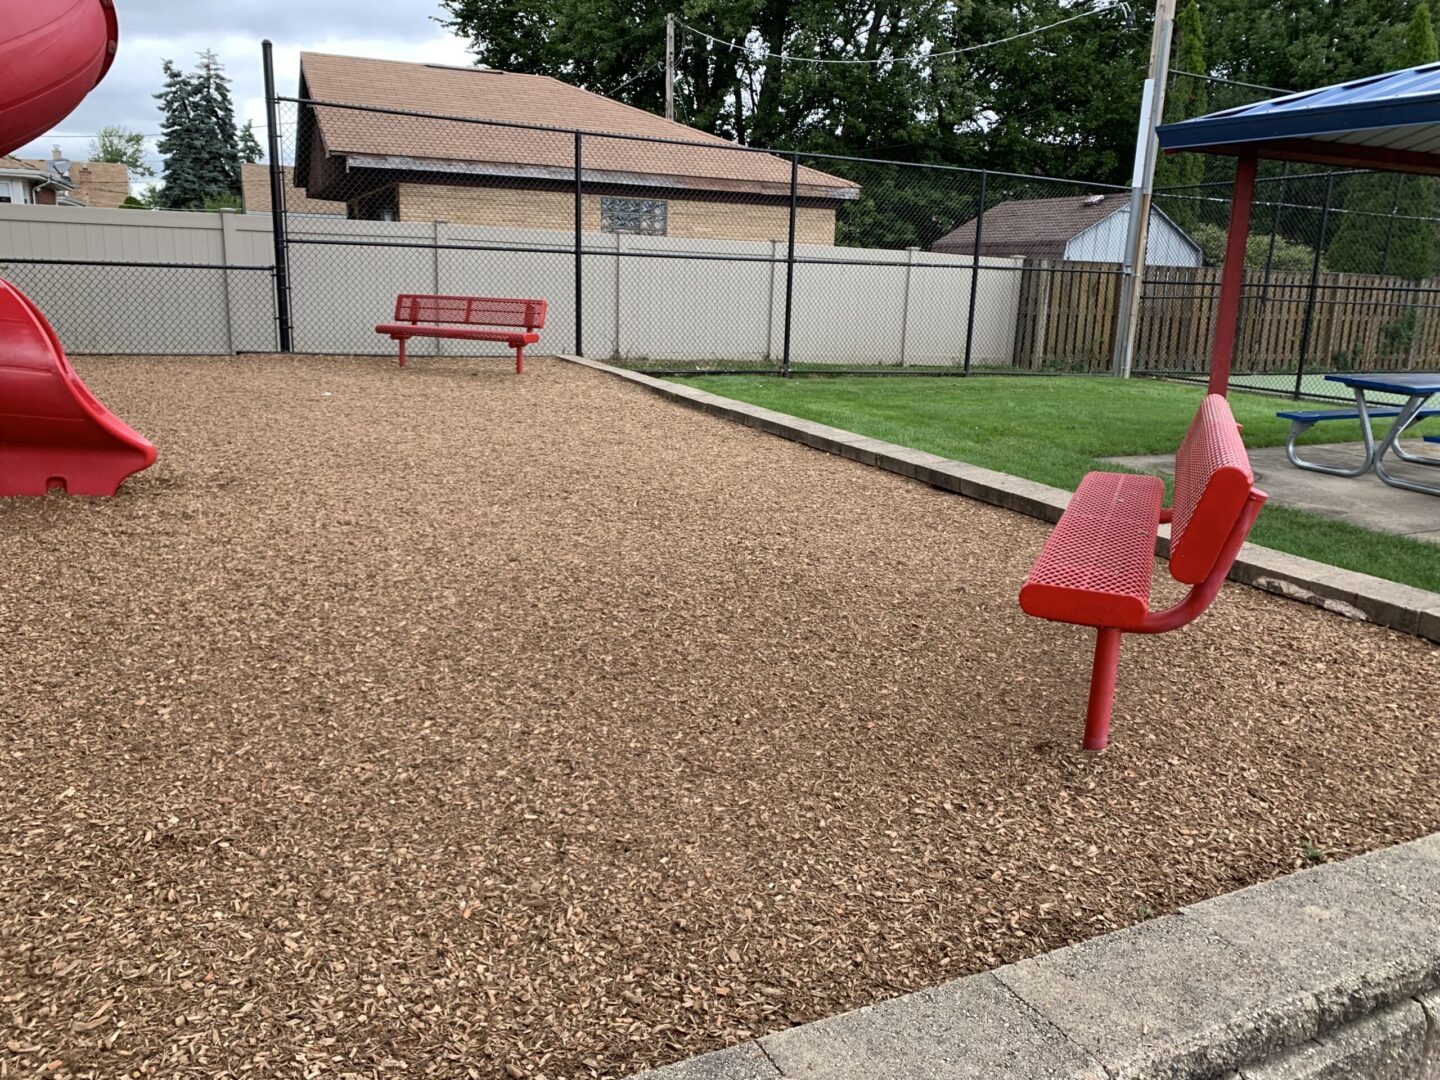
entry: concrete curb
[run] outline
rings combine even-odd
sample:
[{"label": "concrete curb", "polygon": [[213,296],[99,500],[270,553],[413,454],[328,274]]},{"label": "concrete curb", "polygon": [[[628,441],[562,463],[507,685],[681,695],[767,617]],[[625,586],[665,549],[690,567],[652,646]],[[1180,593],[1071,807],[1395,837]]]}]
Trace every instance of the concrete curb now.
[{"label": "concrete curb", "polygon": [[645,1080],[1028,1080],[1314,1080],[1364,1077],[1368,1080],[1434,1080],[1440,1073],[1440,854],[1440,833],[1423,839],[1254,886],[1064,949],[642,1074]]},{"label": "concrete curb", "polygon": [[[1072,494],[1068,491],[827,426],[585,358],[561,354],[558,359],[612,375],[684,405],[943,489],[1053,523],[1065,508]],[[1440,594],[1246,543],[1232,569],[1230,579],[1270,592],[1317,606],[1347,617],[1370,622],[1440,643]],[[1168,530],[1163,528],[1156,546],[1159,557],[1168,555]]]}]

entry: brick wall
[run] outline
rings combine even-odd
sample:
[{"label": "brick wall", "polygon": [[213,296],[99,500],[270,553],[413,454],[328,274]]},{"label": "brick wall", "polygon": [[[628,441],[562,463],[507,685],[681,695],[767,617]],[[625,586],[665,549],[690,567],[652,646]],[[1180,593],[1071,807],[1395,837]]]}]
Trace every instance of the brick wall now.
[{"label": "brick wall", "polygon": [[[399,220],[406,221],[441,220],[457,224],[539,229],[571,233],[574,227],[574,195],[570,192],[405,183],[399,186]],[[730,202],[671,198],[667,200],[668,235],[674,237],[759,241],[788,239],[788,205]],[[834,243],[835,211],[801,206],[797,218],[797,243],[830,245]],[[601,196],[583,195],[582,204],[585,231],[601,231]]]}]

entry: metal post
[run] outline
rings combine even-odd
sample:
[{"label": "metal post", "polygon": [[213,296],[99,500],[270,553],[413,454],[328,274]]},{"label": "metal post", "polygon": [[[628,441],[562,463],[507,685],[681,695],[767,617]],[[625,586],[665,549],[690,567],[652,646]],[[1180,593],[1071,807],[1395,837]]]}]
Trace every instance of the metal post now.
[{"label": "metal post", "polygon": [[1144,274],[1149,221],[1158,142],[1155,132],[1156,123],[1162,120],[1168,78],[1170,49],[1174,23],[1176,0],[1157,0],[1148,75],[1144,86],[1133,170],[1126,246],[1113,366],[1114,374],[1127,378],[1132,370]]},{"label": "metal post", "polygon": [[1272,227],[1267,250],[1267,254],[1260,296],[1262,303],[1268,301],[1268,288],[1272,272],[1274,255],[1278,236],[1278,225],[1279,217],[1284,207],[1286,187],[1291,163],[1287,161],[1284,165],[1284,169],[1280,180],[1275,212],[1272,218]]},{"label": "metal post", "polygon": [[675,54],[674,50],[675,38],[675,17],[673,13],[667,13],[666,18],[665,98],[665,116],[667,120],[674,120],[674,68]]},{"label": "metal post", "polygon": [[279,352],[293,352],[293,335],[291,319],[288,253],[282,167],[280,157],[277,106],[273,64],[272,43],[267,39],[262,41],[263,72],[266,107],[274,266],[275,306]]},{"label": "metal post", "polygon": [[914,245],[906,248],[906,271],[903,284],[901,322],[899,344],[899,363],[902,368],[906,366],[907,358],[909,311],[915,251],[919,250]]},{"label": "metal post", "polygon": [[791,152],[790,200],[788,234],[786,284],[786,294],[784,316],[782,375],[789,377],[791,366],[791,353],[795,259],[796,229],[798,209],[798,152]]},{"label": "metal post", "polygon": [[1237,161],[1228,235],[1212,349],[1208,393],[1225,396],[1228,389],[1230,367],[1233,356],[1240,297],[1244,278],[1246,246],[1249,230],[1249,221],[1258,161],[1255,151],[1251,149],[1240,156]]},{"label": "metal post", "polygon": [[1310,282],[1308,287],[1305,320],[1302,332],[1293,396],[1296,400],[1300,399],[1304,374],[1312,335],[1314,311],[1317,299],[1319,270],[1327,229],[1329,212],[1333,189],[1334,173],[1327,174],[1318,238],[1314,249]]},{"label": "metal post", "polygon": [[575,342],[574,346],[576,355],[583,356],[582,319],[583,293],[583,243],[582,232],[583,220],[582,197],[582,133],[577,130],[574,135],[574,297]]},{"label": "metal post", "polygon": [[980,255],[983,231],[983,220],[987,196],[987,173],[982,169],[980,176],[979,209],[976,219],[976,228],[972,257],[969,301],[963,369],[967,375],[971,369],[975,317],[976,313],[980,264]]}]

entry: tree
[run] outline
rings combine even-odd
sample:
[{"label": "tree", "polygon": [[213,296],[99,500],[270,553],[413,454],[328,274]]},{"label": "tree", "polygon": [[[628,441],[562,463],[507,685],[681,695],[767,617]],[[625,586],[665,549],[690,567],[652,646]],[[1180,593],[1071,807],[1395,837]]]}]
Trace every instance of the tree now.
[{"label": "tree", "polygon": [[[1386,173],[1348,177],[1343,182],[1340,217],[1326,254],[1328,265],[1339,271],[1395,275],[1416,281],[1427,277],[1434,271],[1436,254],[1436,183],[1431,177]],[[1440,59],[1431,11],[1426,0],[1419,0],[1406,27],[1403,48],[1385,66],[1399,68],[1412,67]]]},{"label": "tree", "polygon": [[[1164,112],[1164,122],[1175,122],[1203,115],[1209,111],[1209,94],[1206,79],[1192,76],[1207,74],[1201,13],[1196,0],[1191,0],[1175,19],[1176,42],[1172,57],[1172,67],[1183,74],[1178,76],[1167,96]],[[1205,160],[1200,154],[1184,153],[1175,155],[1162,155],[1156,165],[1155,184],[1157,188],[1181,187],[1202,183],[1205,173]],[[1192,203],[1180,198],[1172,201],[1170,214],[1181,228],[1191,230],[1198,224],[1198,215]]]},{"label": "tree", "polygon": [[154,176],[154,171],[145,161],[145,138],[143,134],[115,125],[101,127],[90,144],[89,157],[90,161],[125,164],[132,173],[144,176]]},{"label": "tree", "polygon": [[245,163],[259,163],[262,159],[262,150],[253,129],[253,121],[247,121],[244,127],[239,131],[238,140],[238,148],[240,160]]},{"label": "tree", "polygon": [[159,150],[164,155],[163,186],[157,196],[157,206],[172,209],[203,209],[208,198],[240,195],[240,138],[236,130],[228,79],[214,53],[206,50],[192,74],[183,73],[169,60],[161,61],[166,83],[157,97],[163,115]]}]

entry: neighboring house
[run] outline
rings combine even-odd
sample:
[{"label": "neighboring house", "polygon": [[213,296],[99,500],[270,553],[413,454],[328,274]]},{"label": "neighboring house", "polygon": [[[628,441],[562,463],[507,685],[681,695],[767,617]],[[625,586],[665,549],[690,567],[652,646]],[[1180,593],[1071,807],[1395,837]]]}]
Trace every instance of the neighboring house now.
[{"label": "neighboring house", "polygon": [[64,176],[52,170],[43,169],[27,161],[10,156],[0,156],[0,203],[55,205],[83,205],[75,196],[73,186]]},{"label": "neighboring house", "polygon": [[[282,166],[282,180],[286,213],[293,215],[346,217],[347,210],[345,202],[309,198],[304,191],[294,185],[292,166]],[[271,213],[271,200],[269,165],[262,163],[242,163],[240,167],[242,186],[242,206],[245,213]]]},{"label": "neighboring house", "polygon": [[63,162],[61,174],[70,186],[68,205],[81,205],[100,208],[119,208],[130,192],[130,181],[128,167],[121,163],[77,161],[64,161],[59,148],[55,146],[51,159],[23,159],[26,163],[43,172],[55,172],[57,167],[52,163]]},{"label": "neighboring house", "polygon": [[[1002,202],[984,212],[979,253],[985,256],[1123,263],[1129,219],[1129,194],[1112,193]],[[1147,242],[1147,262],[1152,265],[1198,267],[1204,264],[1201,247],[1160,210],[1152,207]],[[930,245],[933,252],[970,255],[975,251],[976,221],[972,219]]]},{"label": "neighboring house", "polygon": [[[702,143],[696,146],[586,136],[582,144],[582,228],[593,231],[739,240],[785,240],[788,235],[791,164],[785,157],[739,150],[726,140],[545,76],[306,53],[301,56],[300,97],[330,102]],[[430,221],[568,232],[574,229],[574,136],[566,133],[302,105],[299,116],[294,181],[313,199],[345,201],[351,218]],[[837,208],[860,195],[856,183],[802,166],[798,175],[797,241],[833,245]]]}]

